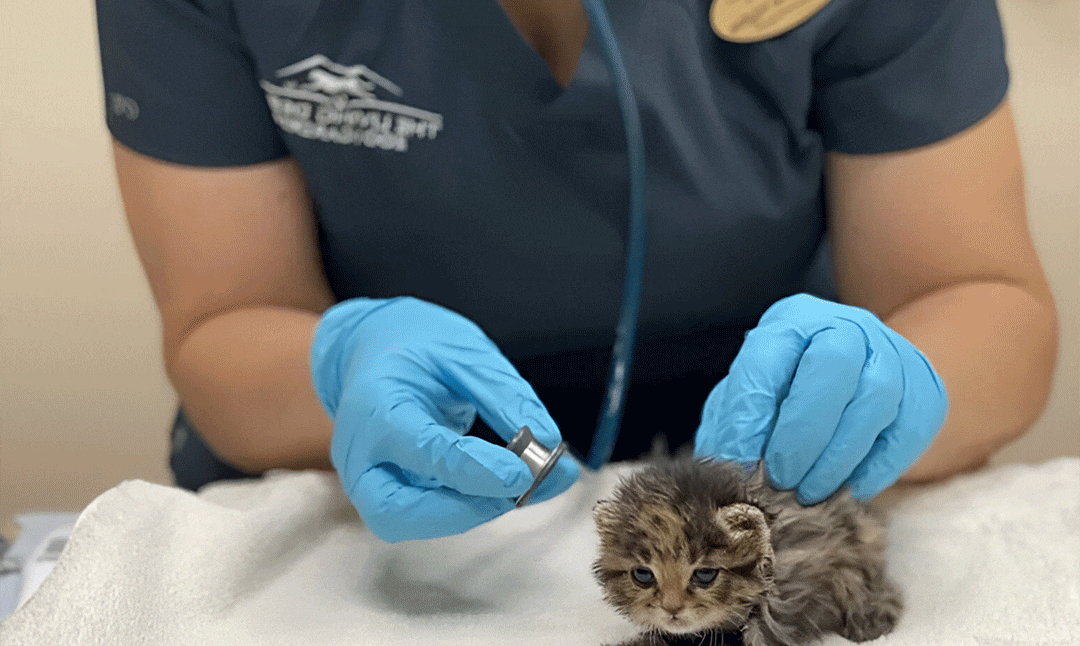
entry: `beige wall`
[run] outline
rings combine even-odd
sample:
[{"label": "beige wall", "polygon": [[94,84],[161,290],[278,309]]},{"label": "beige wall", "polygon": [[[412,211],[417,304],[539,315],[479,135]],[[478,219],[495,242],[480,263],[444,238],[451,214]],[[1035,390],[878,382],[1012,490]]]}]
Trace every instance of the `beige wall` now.
[{"label": "beige wall", "polygon": [[75,510],[123,479],[136,477],[167,483],[165,429],[174,398],[160,368],[156,314],[123,221],[103,120],[93,1],[49,0],[30,3],[0,0],[0,389],[0,520],[14,512],[36,508]]},{"label": "beige wall", "polygon": [[[89,0],[43,0],[35,2],[0,1],[0,523],[14,512],[38,508],[78,510],[103,490],[129,477],[168,482],[164,461],[166,428],[175,402],[159,362],[156,315],[123,223],[102,117],[93,5]],[[1027,167],[1032,228],[1059,300],[1063,321],[1062,357],[1052,402],[1035,430],[1003,453],[1001,459],[1036,460],[1059,454],[1080,454],[1080,261],[1080,162],[1080,3],[1076,0],[1004,0],[1003,13],[1007,27],[1014,78],[1013,101]]]}]

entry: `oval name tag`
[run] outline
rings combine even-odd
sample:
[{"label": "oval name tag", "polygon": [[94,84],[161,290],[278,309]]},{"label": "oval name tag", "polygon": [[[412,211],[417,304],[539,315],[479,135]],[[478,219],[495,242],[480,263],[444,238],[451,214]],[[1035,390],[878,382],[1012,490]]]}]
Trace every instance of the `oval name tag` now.
[{"label": "oval name tag", "polygon": [[716,35],[725,40],[737,43],[745,43],[761,41],[789,31],[807,20],[825,6],[831,0],[713,0],[709,14],[711,26]]}]

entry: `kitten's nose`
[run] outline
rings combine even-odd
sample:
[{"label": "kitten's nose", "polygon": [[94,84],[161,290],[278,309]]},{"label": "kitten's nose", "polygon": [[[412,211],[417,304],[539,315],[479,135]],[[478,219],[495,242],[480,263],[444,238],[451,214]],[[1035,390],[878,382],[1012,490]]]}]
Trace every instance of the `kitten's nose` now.
[{"label": "kitten's nose", "polygon": [[662,601],[660,605],[662,609],[668,613],[673,617],[677,616],[686,605],[680,601]]}]

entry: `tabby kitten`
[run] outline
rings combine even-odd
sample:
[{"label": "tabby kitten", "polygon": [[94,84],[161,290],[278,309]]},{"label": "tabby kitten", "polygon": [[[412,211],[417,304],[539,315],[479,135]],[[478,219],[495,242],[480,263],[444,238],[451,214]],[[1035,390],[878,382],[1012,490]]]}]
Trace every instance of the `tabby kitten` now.
[{"label": "tabby kitten", "polygon": [[892,631],[901,609],[900,593],[885,577],[884,531],[865,506],[841,491],[814,507],[800,506],[792,492],[778,492],[767,485],[761,467],[752,473],[732,463],[683,458],[654,463],[620,481],[611,499],[599,502],[593,512],[601,542],[593,570],[608,602],[646,632],[623,646],[664,646],[682,643],[742,643],[746,646],[802,646],[832,631],[859,643]]}]

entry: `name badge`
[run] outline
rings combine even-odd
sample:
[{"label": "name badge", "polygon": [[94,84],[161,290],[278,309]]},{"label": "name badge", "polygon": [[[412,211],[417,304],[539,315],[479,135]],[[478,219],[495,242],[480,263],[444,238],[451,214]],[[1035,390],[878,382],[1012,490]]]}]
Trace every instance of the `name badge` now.
[{"label": "name badge", "polygon": [[757,42],[785,33],[806,21],[826,5],[831,0],[713,0],[709,14],[711,28],[722,39],[737,43]]}]

